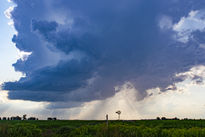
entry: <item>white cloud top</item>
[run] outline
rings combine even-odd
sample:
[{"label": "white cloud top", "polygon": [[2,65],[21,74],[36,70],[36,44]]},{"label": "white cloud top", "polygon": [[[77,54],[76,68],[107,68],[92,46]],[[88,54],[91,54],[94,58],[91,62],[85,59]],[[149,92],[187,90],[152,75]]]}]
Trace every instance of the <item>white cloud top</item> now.
[{"label": "white cloud top", "polygon": [[195,31],[204,31],[205,27],[205,12],[203,11],[191,11],[187,17],[182,17],[178,23],[173,25],[173,30],[178,33],[177,34],[176,37],[178,41],[185,43],[187,43],[190,39],[191,37],[192,39],[192,33]]}]

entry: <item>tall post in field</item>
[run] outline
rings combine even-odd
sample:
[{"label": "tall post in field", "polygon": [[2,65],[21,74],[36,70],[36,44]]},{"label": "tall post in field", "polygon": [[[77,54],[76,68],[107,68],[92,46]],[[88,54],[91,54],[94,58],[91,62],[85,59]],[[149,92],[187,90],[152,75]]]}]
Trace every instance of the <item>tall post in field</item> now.
[{"label": "tall post in field", "polygon": [[106,114],[106,119],[107,129],[108,127],[108,114]]}]

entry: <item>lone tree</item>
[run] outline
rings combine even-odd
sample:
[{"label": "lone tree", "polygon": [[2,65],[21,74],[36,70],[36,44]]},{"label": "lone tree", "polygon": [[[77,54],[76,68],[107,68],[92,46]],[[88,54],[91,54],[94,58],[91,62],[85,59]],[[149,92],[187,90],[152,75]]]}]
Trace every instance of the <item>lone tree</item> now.
[{"label": "lone tree", "polygon": [[118,114],[118,120],[120,120],[120,116],[121,112],[119,109],[118,111],[115,112]]}]

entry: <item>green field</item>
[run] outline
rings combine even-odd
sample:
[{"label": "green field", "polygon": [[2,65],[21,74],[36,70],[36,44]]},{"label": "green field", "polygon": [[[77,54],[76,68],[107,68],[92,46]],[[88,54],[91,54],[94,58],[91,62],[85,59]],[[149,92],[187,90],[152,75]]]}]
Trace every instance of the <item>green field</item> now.
[{"label": "green field", "polygon": [[205,137],[205,120],[148,120],[126,121],[109,121],[109,125],[107,126],[105,121],[89,121],[73,120],[67,121],[69,120],[45,121],[5,121],[1,120],[0,123],[0,137]]}]

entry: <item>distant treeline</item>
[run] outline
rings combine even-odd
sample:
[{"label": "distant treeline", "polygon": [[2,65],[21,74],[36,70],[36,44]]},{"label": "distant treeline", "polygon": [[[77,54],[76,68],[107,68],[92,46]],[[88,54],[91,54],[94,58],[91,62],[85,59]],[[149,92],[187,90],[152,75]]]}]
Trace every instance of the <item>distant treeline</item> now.
[{"label": "distant treeline", "polygon": [[[23,117],[15,116],[16,117],[11,116],[13,117],[0,117],[0,120],[40,120],[38,118],[34,117],[32,117],[26,118],[26,115],[23,115]],[[192,119],[186,118],[180,119],[176,117],[172,118],[160,117],[155,118],[157,119],[140,119],[143,120],[194,120],[196,119]],[[59,120],[55,117],[48,117],[47,120]],[[128,119],[127,121],[129,121]]]},{"label": "distant treeline", "polygon": [[[3,117],[1,118],[0,116],[0,120],[40,120],[38,118],[34,117],[28,117],[30,118],[16,116],[15,117],[11,116],[13,117]],[[47,120],[57,120],[57,118],[55,117],[51,118],[53,117],[48,117]]]}]

